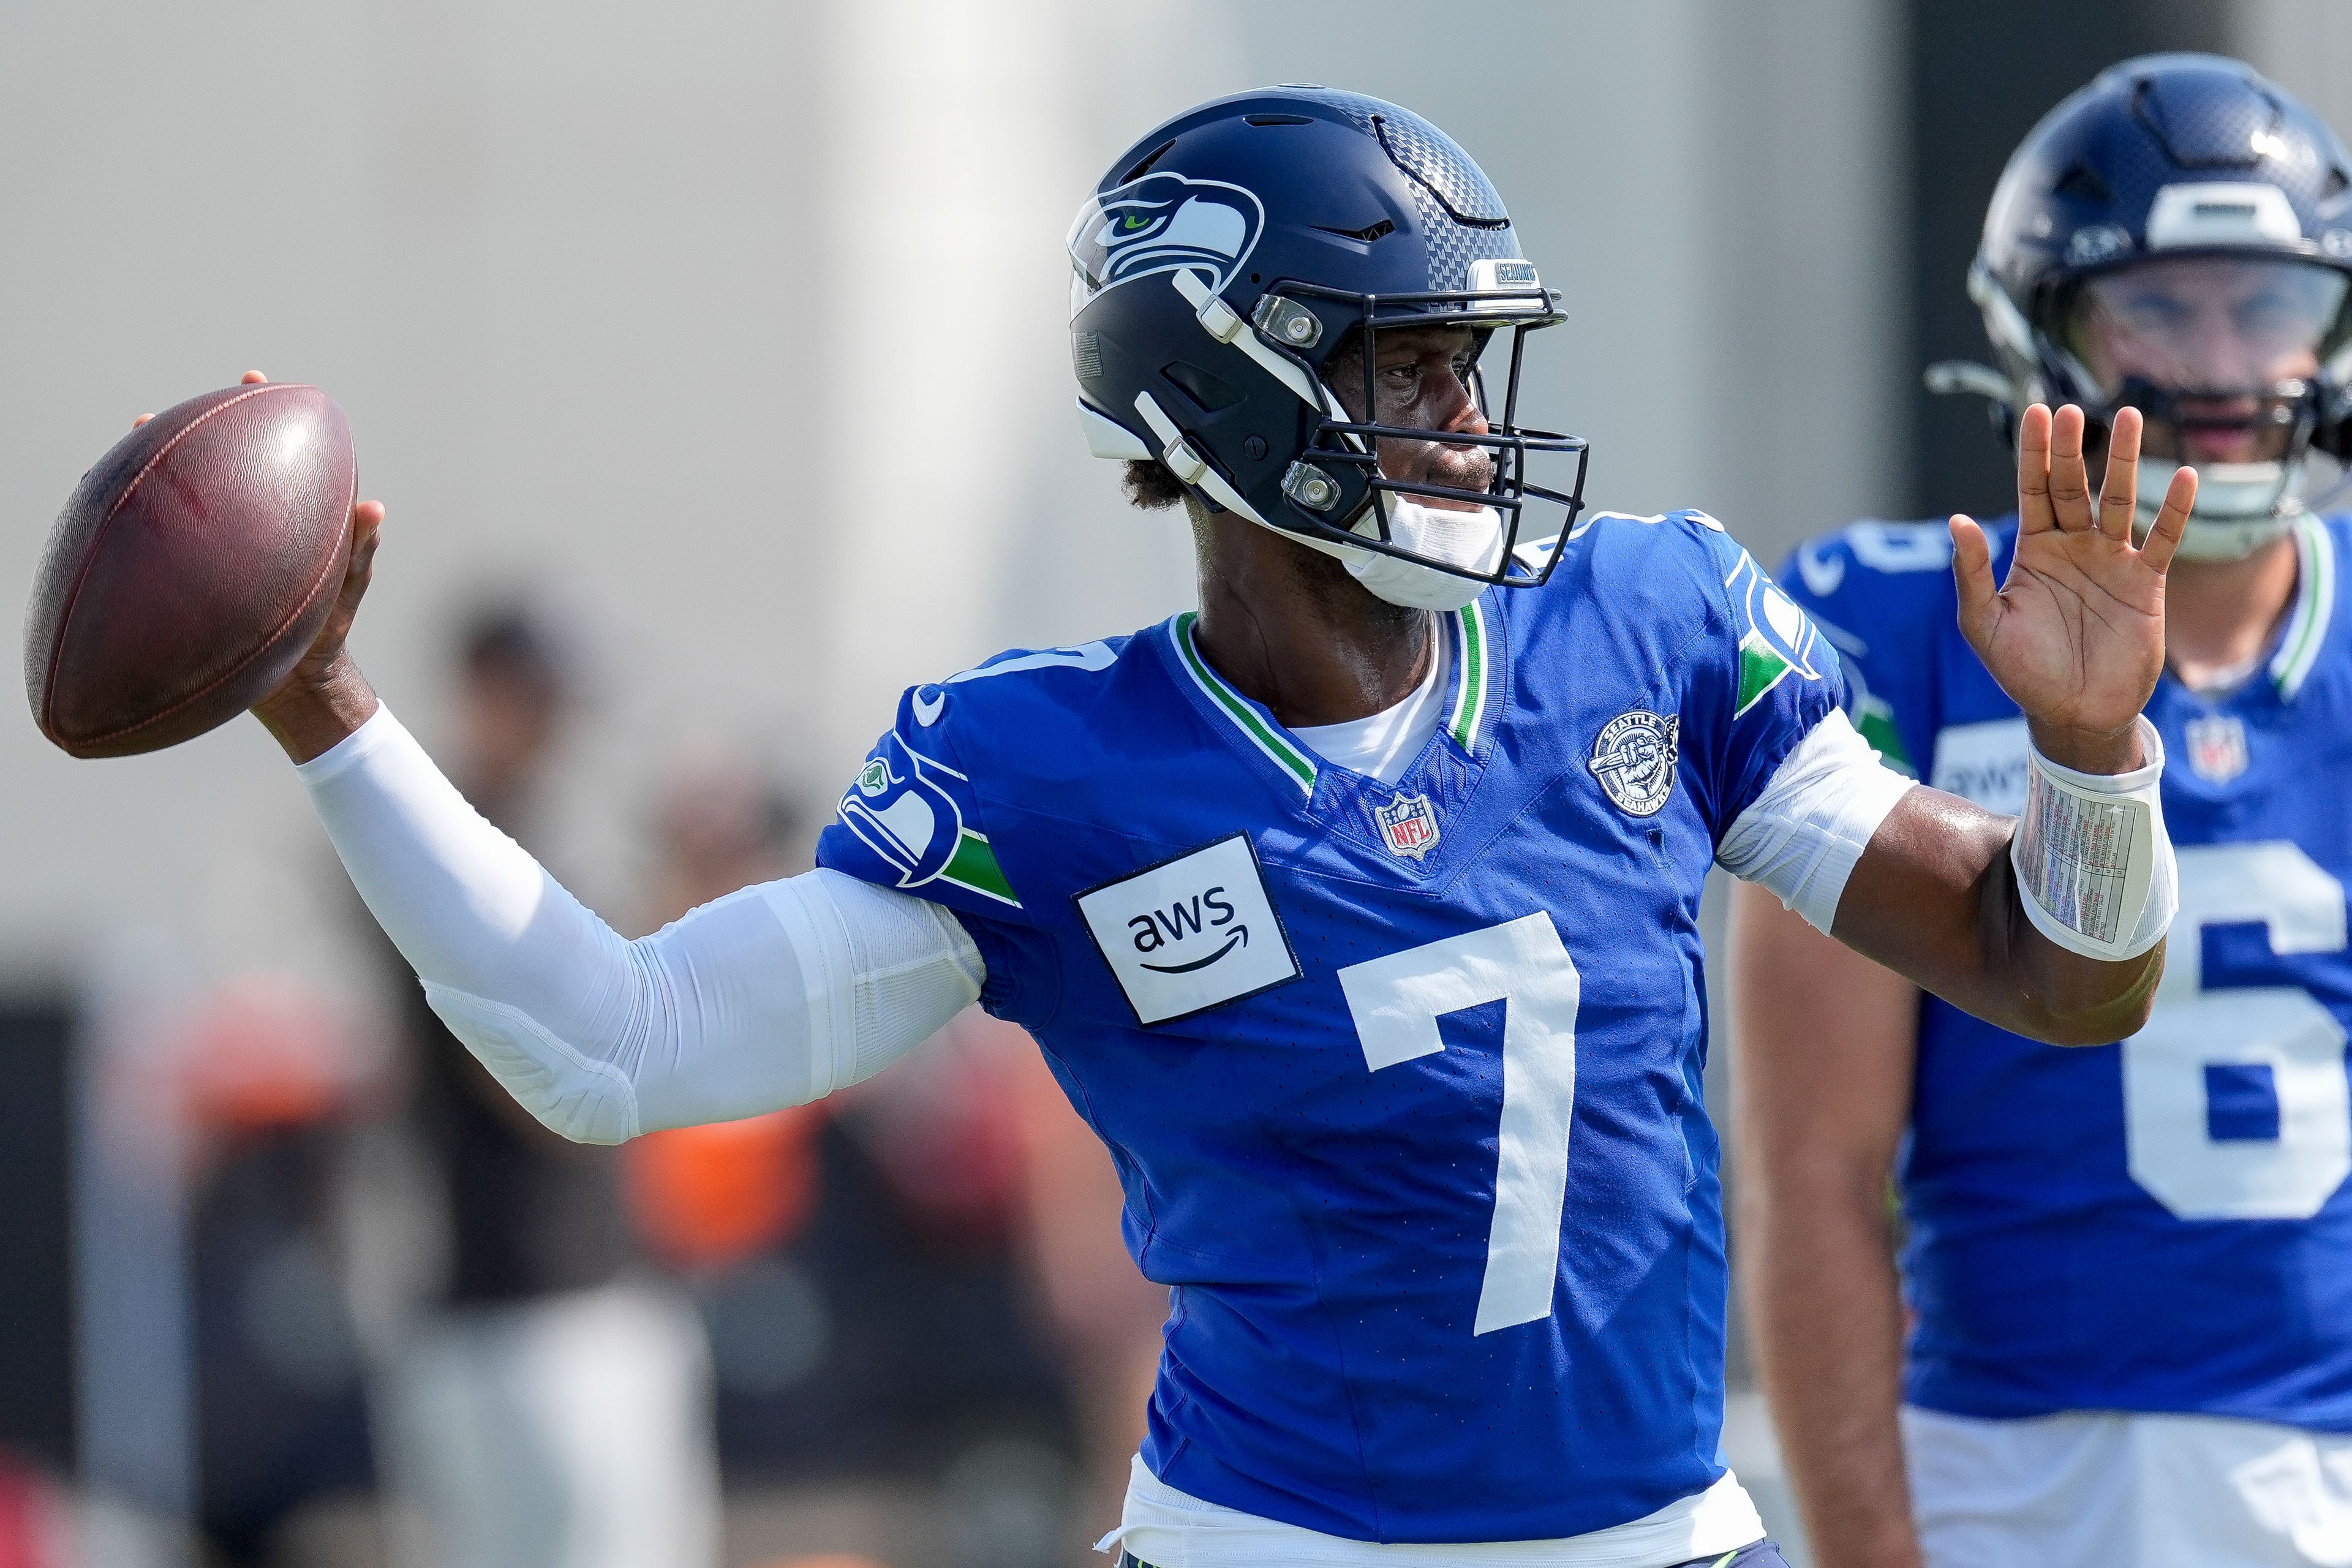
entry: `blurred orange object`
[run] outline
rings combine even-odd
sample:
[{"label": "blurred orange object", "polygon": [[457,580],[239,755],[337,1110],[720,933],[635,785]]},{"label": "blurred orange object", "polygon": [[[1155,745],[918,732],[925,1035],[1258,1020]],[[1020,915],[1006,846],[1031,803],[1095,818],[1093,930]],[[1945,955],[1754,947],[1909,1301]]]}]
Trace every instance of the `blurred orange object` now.
[{"label": "blurred orange object", "polygon": [[635,1140],[624,1147],[624,1189],[639,1234],[656,1252],[676,1265],[697,1270],[719,1270],[794,1237],[811,1215],[817,1194],[816,1135],[825,1117],[820,1105],[793,1108],[742,1121],[658,1131]]},{"label": "blurred orange object", "polygon": [[323,1120],[344,1107],[353,1088],[348,1033],[331,1004],[294,984],[269,974],[237,975],[204,1001],[189,1020],[182,1054],[185,1110],[194,1127],[229,1136]]}]

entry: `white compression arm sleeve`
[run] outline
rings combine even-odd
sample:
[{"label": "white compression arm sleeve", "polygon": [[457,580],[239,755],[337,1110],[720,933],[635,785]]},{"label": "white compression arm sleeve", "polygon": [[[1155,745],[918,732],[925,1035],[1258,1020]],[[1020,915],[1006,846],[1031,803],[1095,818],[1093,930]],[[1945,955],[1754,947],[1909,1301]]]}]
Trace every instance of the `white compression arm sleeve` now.
[{"label": "white compression arm sleeve", "polygon": [[1841,710],[1832,710],[1792,749],[1755,801],[1735,821],[1717,849],[1717,862],[1734,875],[1769,889],[1817,929],[1829,933],[1843,888],[1871,837],[1914,781],[1887,768]]},{"label": "white compression arm sleeve", "polygon": [[484,1065],[541,1122],[574,1142],[611,1143],[656,1129],[736,1119],[808,1101],[873,1074],[929,1037],[980,994],[984,966],[968,933],[940,906],[824,869],[723,897],[639,942],[624,941],[465,801],[386,708],[381,708],[358,731],[299,770],[332,842],[369,909],[421,977],[431,1006]]}]

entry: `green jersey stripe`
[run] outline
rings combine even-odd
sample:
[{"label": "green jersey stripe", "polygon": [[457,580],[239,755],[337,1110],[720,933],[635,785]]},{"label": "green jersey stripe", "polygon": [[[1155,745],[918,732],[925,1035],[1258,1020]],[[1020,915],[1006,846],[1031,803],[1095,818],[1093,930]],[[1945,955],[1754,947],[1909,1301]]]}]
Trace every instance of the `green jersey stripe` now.
[{"label": "green jersey stripe", "polygon": [[950,863],[940,873],[941,879],[1015,908],[1022,907],[1002,868],[986,837],[971,829],[964,828]]},{"label": "green jersey stripe", "polygon": [[1740,718],[1786,677],[1794,667],[1759,633],[1751,628],[1739,644],[1739,689],[1733,720]]},{"label": "green jersey stripe", "polygon": [[1171,635],[1181,663],[1197,684],[1261,752],[1288,773],[1306,794],[1312,794],[1318,770],[1313,759],[1260,717],[1248,703],[1223,681],[1198,654],[1192,633],[1198,613],[1188,611],[1177,616]]},{"label": "green jersey stripe", "polygon": [[1457,630],[1457,698],[1448,728],[1458,745],[1466,752],[1474,750],[1481,730],[1487,701],[1487,637],[1481,602],[1475,601],[1455,616]]},{"label": "green jersey stripe", "polygon": [[2315,665],[2330,625],[2334,606],[2336,562],[2333,541],[2324,522],[2306,514],[2295,521],[2299,573],[2296,602],[2272,667],[2272,676],[2283,698],[2292,700]]}]

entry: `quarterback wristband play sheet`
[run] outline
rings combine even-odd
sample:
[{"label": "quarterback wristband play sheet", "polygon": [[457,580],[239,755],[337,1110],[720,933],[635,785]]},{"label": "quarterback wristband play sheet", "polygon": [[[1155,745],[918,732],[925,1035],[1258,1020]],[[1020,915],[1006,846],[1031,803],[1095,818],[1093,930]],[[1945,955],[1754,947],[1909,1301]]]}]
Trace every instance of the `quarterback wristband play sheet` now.
[{"label": "quarterback wristband play sheet", "polygon": [[2120,775],[2088,774],[2057,765],[2030,747],[2026,806],[2011,843],[2011,859],[2028,917],[2048,939],[2088,957],[2120,961],[2144,953],[2166,934],[2178,899],[2173,851],[2164,826],[2158,789],[2164,762],[2163,742],[2144,717],[2138,721],[2146,763]]}]

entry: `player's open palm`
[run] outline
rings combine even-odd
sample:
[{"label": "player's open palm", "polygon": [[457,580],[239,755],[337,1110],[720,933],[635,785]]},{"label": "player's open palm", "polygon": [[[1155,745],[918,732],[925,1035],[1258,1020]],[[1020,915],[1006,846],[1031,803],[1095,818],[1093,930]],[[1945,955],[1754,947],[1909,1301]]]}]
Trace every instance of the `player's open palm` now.
[{"label": "player's open palm", "polygon": [[1960,515],[1950,520],[1961,628],[1982,662],[2039,731],[2063,731],[2095,739],[2126,731],[2152,693],[2164,661],[2164,579],[2197,493],[2194,470],[2179,468],[2143,545],[2132,539],[2142,420],[2136,409],[2118,412],[2110,438],[2105,480],[2095,499],[2089,488],[2084,453],[2084,416],[2071,405],[2055,414],[2038,403],[2025,410],[2018,429],[2020,530],[2007,579],[1996,591],[1986,537],[1977,523]]}]

